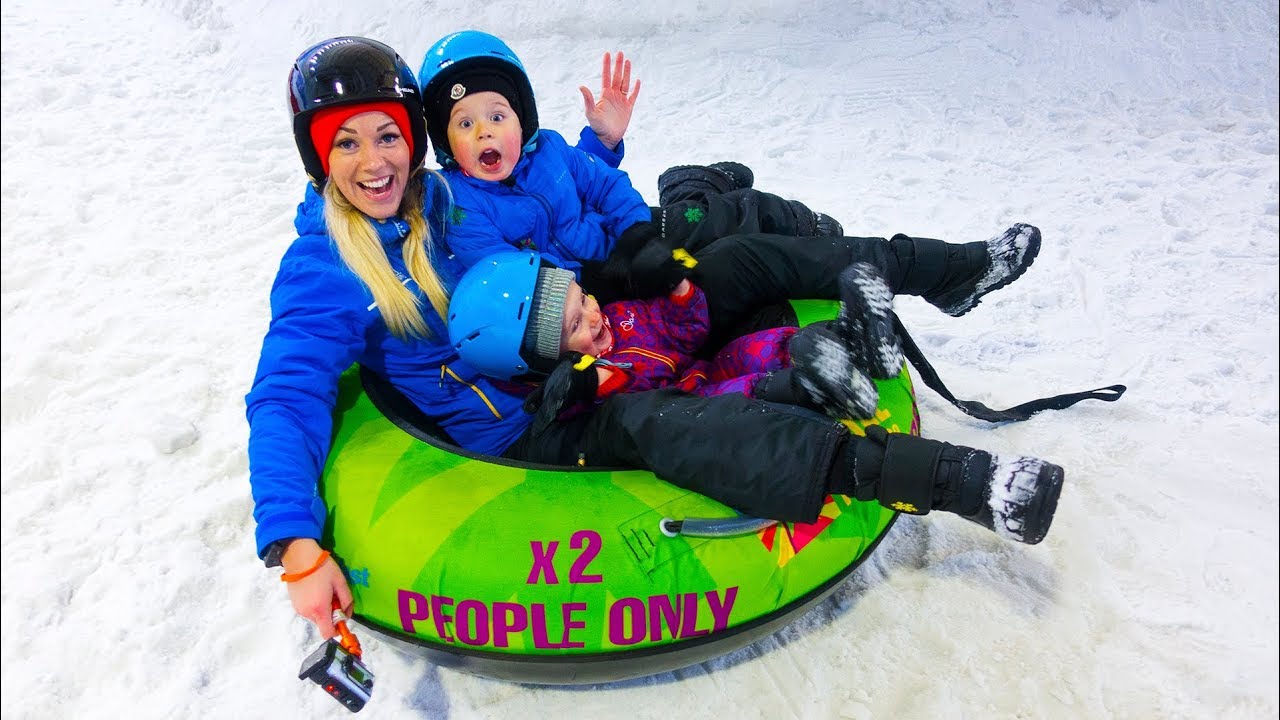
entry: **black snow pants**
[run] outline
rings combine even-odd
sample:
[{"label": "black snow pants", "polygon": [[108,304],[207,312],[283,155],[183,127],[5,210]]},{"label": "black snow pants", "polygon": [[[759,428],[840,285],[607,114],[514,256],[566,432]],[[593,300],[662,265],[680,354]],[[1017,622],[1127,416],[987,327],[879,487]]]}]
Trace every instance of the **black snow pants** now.
[{"label": "black snow pants", "polygon": [[762,402],[737,393],[702,398],[669,388],[613,395],[591,414],[549,424],[541,435],[529,430],[503,454],[510,459],[547,464],[637,468],[648,470],[667,482],[714,499],[749,515],[796,522],[814,522],[820,511],[832,469],[843,446],[853,437],[842,423],[796,406]]},{"label": "black snow pants", "polygon": [[732,235],[761,233],[797,237],[810,237],[818,234],[814,212],[802,203],[753,189],[741,189],[718,194],[701,193],[665,206],[651,208],[653,221],[660,226],[663,240],[672,247],[682,247],[694,255],[714,242]]},{"label": "black snow pants", "polygon": [[[709,397],[690,396],[672,389],[613,395],[591,414],[551,424],[541,434],[528,430],[504,455],[512,459],[548,464],[642,468],[664,480],[717,500],[744,513],[788,521],[811,522],[817,517],[838,457],[846,444],[858,441],[841,423],[803,408],[766,402],[734,394]],[[893,242],[878,238],[798,238],[767,234],[724,237],[700,251],[694,277],[708,298],[714,346],[716,334],[730,337],[763,306],[793,298],[836,298],[838,270],[859,259],[892,269],[900,266]]]},{"label": "black snow pants", "polygon": [[715,348],[740,335],[770,326],[767,322],[761,326],[762,309],[779,305],[790,299],[838,299],[838,274],[854,261],[867,262],[880,269],[890,289],[895,293],[918,294],[930,286],[916,266],[915,239],[900,234],[890,240],[874,237],[788,237],[772,234],[745,234],[721,238],[695,255],[698,261],[691,279],[704,290],[709,307],[711,330],[706,347]]}]

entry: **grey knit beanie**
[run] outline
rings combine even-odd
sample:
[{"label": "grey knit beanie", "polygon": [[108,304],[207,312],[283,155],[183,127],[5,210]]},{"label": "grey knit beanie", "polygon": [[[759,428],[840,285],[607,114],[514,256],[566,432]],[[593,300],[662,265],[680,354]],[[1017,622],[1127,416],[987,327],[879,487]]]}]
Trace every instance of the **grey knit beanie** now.
[{"label": "grey knit beanie", "polygon": [[549,367],[559,359],[564,308],[569,287],[575,276],[570,271],[554,267],[541,267],[539,271],[532,299],[528,323],[523,337],[522,348],[527,353],[532,353],[534,357],[528,358],[532,367],[542,364]]}]

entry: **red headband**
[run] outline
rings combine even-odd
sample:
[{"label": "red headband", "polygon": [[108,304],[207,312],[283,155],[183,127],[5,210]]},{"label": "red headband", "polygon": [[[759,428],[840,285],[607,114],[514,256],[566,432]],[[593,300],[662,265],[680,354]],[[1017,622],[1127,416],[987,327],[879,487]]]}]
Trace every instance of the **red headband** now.
[{"label": "red headband", "polygon": [[355,115],[373,111],[387,113],[397,125],[409,148],[411,156],[413,152],[413,138],[407,110],[403,104],[392,101],[376,101],[372,102],[346,105],[320,109],[311,117],[310,134],[313,145],[321,162],[325,178],[329,176],[329,157],[332,150],[333,141],[342,124]]}]

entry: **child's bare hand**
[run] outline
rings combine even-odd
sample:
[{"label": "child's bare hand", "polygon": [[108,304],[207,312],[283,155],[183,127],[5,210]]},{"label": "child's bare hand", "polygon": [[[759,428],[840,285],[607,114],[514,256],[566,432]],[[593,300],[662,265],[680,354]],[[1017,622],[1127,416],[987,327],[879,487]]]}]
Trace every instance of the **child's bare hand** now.
[{"label": "child's bare hand", "polygon": [[587,86],[579,86],[583,97],[587,121],[602,143],[612,150],[621,142],[629,125],[633,108],[642,85],[639,79],[631,86],[631,63],[620,50],[612,61],[609,53],[605,53],[603,59],[601,96],[598,101]]}]

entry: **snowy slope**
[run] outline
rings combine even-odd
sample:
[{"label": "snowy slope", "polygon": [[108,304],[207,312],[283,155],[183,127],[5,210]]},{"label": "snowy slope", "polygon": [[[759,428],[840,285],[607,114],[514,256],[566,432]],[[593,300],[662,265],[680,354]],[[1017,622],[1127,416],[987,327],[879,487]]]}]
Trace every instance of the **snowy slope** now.
[{"label": "snowy slope", "polygon": [[579,689],[511,685],[437,668],[363,637],[379,685],[365,717],[1019,718],[1274,718],[1280,712],[1278,506],[1279,176],[1277,10],[1271,2],[1073,0],[613,3],[589,0],[481,4],[454,1],[260,4],[243,0],[11,0],[0,8],[3,199],[2,502],[0,517],[3,717],[341,717],[347,713],[294,675],[316,638],[254,556],[242,406],[268,316],[267,292],[305,182],[284,109],[286,69],[301,48],[333,34],[363,34],[394,45],[414,66],[434,38],[470,26],[506,37],[530,68],[544,126],[574,133],[583,122],[577,84],[597,86],[601,53],[626,50],[644,84],[623,167],[652,203],[657,175],[670,164],[736,159],[754,168],[758,187],[799,199],[840,219],[849,234],[978,240],[1021,220],[1042,228],[1045,248],[1029,274],[960,320],[909,297],[897,309],[955,393],[1001,408],[1044,395],[1123,382],[1130,390],[1119,404],[1089,403],[1002,428],[969,419],[927,390],[920,397],[925,435],[1002,452],[1039,454],[1065,466],[1068,482],[1053,530],[1042,546],[1015,546],[950,515],[903,519],[867,565],[816,611],[769,639],[714,662],[642,680]]}]

